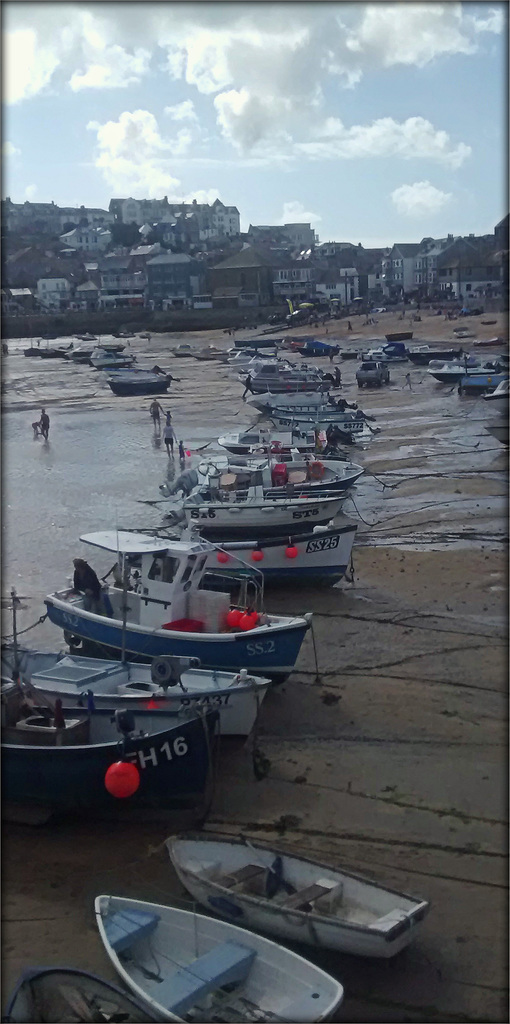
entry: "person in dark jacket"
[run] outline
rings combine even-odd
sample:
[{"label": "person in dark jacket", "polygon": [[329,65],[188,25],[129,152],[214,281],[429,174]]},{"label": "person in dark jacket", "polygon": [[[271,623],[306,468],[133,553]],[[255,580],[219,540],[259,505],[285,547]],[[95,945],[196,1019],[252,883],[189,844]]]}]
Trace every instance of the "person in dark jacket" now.
[{"label": "person in dark jacket", "polygon": [[39,428],[42,435],[45,440],[48,440],[50,421],[49,417],[44,408],[41,408],[41,415],[39,423]]},{"label": "person in dark jacket", "polygon": [[92,611],[99,614],[103,611],[101,599],[101,584],[95,572],[84,559],[77,558],[73,560],[74,567],[73,588],[73,592],[80,593],[84,593],[84,609],[88,611]]}]

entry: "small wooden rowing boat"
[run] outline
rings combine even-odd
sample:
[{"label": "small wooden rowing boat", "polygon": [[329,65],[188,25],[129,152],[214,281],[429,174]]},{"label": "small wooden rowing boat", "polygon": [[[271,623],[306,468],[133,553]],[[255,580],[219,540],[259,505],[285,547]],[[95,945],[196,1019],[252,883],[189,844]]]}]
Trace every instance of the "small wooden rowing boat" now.
[{"label": "small wooden rowing boat", "polygon": [[301,857],[283,854],[243,839],[225,839],[212,835],[206,838],[196,835],[167,839],[167,846],[172,863],[182,883],[193,897],[209,909],[242,925],[289,940],[309,943],[317,948],[327,948],[358,955],[390,958],[410,943],[430,906],[427,902],[377,884],[372,880]]},{"label": "small wooden rowing boat", "polygon": [[299,955],[268,940],[229,923],[184,910],[134,900],[102,895],[94,900],[98,928],[107,953],[122,979],[159,1020],[172,1021],[259,1022],[292,1022],[323,1021],[329,1019],[343,999],[343,987],[339,982]]}]

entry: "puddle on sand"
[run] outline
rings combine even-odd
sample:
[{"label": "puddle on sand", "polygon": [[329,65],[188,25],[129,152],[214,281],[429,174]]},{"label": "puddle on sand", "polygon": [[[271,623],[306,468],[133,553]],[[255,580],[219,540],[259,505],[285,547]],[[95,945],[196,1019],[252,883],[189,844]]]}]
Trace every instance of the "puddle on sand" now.
[{"label": "puddle on sand", "polygon": [[357,539],[358,546],[369,547],[388,547],[417,552],[454,550],[479,550],[481,546],[491,550],[500,550],[508,547],[508,538],[503,535],[491,536],[470,536],[462,537],[458,535],[441,535],[435,536],[431,534],[421,535],[413,534],[413,536],[372,537],[362,536]]}]

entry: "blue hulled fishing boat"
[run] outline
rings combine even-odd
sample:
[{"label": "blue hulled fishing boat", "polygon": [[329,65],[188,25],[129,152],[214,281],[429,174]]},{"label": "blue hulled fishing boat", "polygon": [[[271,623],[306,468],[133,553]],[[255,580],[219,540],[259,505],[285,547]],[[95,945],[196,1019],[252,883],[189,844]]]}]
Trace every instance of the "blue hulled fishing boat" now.
[{"label": "blue hulled fishing boat", "polygon": [[82,535],[81,541],[117,554],[123,576],[130,575],[129,592],[115,586],[104,587],[102,612],[89,610],[85,595],[67,589],[47,596],[45,600],[50,620],[62,628],[71,642],[89,641],[135,660],[147,660],[164,655],[199,659],[203,667],[239,671],[243,668],[271,678],[284,679],[293,670],[302,642],[311,622],[311,616],[290,616],[270,615],[253,607],[231,608],[229,594],[213,592],[201,588],[212,544],[200,539],[189,541],[172,541],[125,531],[107,531]]}]

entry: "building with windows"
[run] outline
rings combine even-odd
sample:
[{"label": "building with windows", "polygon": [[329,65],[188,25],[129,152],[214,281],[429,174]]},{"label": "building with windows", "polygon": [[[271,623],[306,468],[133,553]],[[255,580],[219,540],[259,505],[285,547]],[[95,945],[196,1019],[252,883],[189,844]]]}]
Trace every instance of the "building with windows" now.
[{"label": "building with windows", "polygon": [[200,294],[204,289],[205,278],[204,269],[200,263],[185,253],[168,253],[155,256],[146,263],[147,281],[147,299],[153,308],[181,308],[193,305],[194,296]]}]

